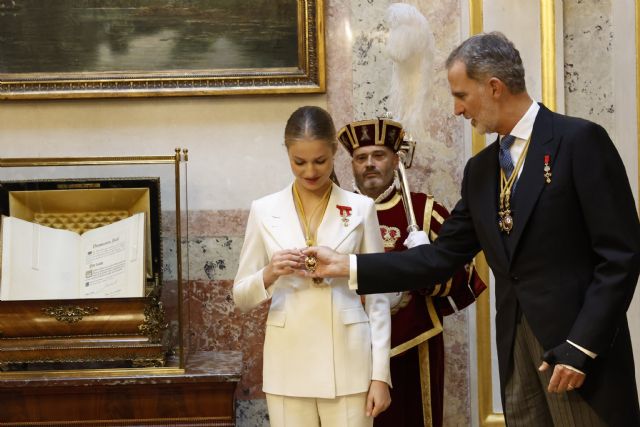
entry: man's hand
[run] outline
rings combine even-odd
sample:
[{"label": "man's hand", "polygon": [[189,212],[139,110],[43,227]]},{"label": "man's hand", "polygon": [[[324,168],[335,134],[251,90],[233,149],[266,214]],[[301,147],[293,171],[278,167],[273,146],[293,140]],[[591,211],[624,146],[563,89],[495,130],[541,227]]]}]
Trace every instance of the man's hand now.
[{"label": "man's hand", "polygon": [[349,277],[349,255],[345,254],[340,254],[327,247],[309,247],[302,251],[303,255],[307,257],[315,257],[316,260],[315,271],[313,272],[306,270],[304,264],[298,274],[308,277],[319,278],[344,277]]},{"label": "man's hand", "polygon": [[372,380],[370,386],[367,398],[366,409],[366,416],[370,416],[375,417],[387,409],[391,403],[391,399],[388,384],[382,381]]},{"label": "man's hand", "polygon": [[555,365],[553,373],[549,383],[548,390],[550,392],[560,393],[573,390],[581,387],[585,380],[585,373],[591,358],[585,353],[569,343],[565,342],[545,352],[542,357],[543,361],[539,368],[541,372],[546,371],[550,366]]},{"label": "man's hand", "polygon": [[429,244],[430,242],[426,232],[421,230],[419,231],[413,231],[409,234],[407,238],[402,244],[409,249],[420,245]]},{"label": "man's hand", "polygon": [[[573,368],[567,365],[557,364],[554,368],[553,373],[548,386],[548,391],[551,392],[560,393],[573,390],[581,387],[585,380],[585,374],[579,372]],[[539,368],[541,372],[545,371],[551,367],[547,362],[543,362]]]}]

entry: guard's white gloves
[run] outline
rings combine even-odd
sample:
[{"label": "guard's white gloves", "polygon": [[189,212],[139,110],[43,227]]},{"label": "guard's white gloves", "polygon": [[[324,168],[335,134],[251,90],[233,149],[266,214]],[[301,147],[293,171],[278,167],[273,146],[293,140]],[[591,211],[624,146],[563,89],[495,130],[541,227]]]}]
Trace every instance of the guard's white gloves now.
[{"label": "guard's white gloves", "polygon": [[430,242],[426,232],[419,230],[421,231],[413,231],[409,234],[407,238],[402,244],[409,249],[413,248],[420,245],[429,244]]}]

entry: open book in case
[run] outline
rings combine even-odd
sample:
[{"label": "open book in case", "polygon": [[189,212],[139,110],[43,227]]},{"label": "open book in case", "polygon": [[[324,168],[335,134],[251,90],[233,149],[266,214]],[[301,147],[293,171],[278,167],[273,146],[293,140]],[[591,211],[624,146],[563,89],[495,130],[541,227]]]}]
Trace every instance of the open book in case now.
[{"label": "open book in case", "polygon": [[[123,158],[43,159],[43,169],[55,164],[54,171],[35,173],[46,178],[0,179],[0,211],[2,218],[0,289],[0,372],[45,370],[164,367],[169,356],[179,356],[180,365],[184,365],[181,340],[181,325],[182,291],[180,237],[180,191],[179,166],[184,156],[177,150],[175,156]],[[25,163],[33,168],[41,159],[0,159],[0,177],[25,175],[16,172]],[[176,217],[176,225],[168,227],[170,236],[162,236],[162,211]],[[169,280],[174,288],[163,294],[163,268],[167,265],[172,272]],[[171,254],[176,260],[163,260],[163,242],[168,240]],[[161,182],[170,196],[163,207],[161,199]],[[157,176],[119,176],[137,172],[157,173]],[[160,172],[153,170],[155,164],[166,165]],[[165,305],[170,305],[173,313],[167,317]],[[67,163],[75,168],[63,168]],[[170,296],[180,301],[169,301]],[[113,164],[121,166],[114,171]]]}]

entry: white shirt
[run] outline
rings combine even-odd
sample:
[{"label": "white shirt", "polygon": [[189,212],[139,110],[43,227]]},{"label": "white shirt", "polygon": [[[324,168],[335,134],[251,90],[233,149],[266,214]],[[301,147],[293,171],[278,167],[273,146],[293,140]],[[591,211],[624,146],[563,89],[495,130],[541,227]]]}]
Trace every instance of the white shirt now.
[{"label": "white shirt", "polygon": [[[523,152],[527,141],[530,137],[532,133],[534,123],[540,108],[537,102],[532,102],[531,106],[510,132],[510,134],[516,138],[509,151],[514,165],[515,166]],[[524,168],[524,160],[522,166],[518,172],[518,179]],[[500,140],[501,140],[504,135],[500,135]]]}]

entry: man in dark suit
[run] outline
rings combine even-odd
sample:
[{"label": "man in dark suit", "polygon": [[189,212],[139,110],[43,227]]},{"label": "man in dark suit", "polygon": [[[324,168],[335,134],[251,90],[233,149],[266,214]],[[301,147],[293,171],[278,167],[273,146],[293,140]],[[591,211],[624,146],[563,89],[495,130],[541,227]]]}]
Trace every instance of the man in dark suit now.
[{"label": "man in dark suit", "polygon": [[325,248],[311,248],[304,255],[317,257],[316,276],[350,276],[350,284],[361,293],[391,292],[424,287],[425,282],[438,283],[482,250],[496,278],[496,335],[503,406],[508,426],[639,426],[640,417],[632,351],[626,315],[640,271],[640,224],[624,166],[605,129],[591,122],[558,114],[532,101],[526,91],[522,61],[514,45],[499,32],[472,36],[451,53],[446,64],[456,115],[463,115],[481,133],[497,132],[501,137],[470,160],[465,167],[460,200],[443,225],[437,242],[404,252],[366,255],[338,255]]}]

